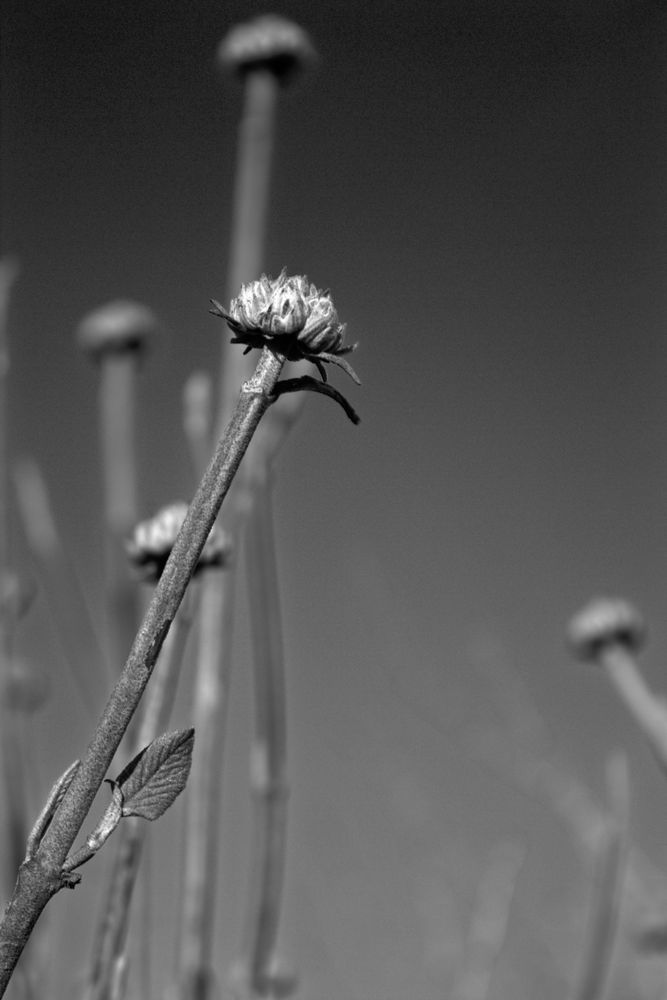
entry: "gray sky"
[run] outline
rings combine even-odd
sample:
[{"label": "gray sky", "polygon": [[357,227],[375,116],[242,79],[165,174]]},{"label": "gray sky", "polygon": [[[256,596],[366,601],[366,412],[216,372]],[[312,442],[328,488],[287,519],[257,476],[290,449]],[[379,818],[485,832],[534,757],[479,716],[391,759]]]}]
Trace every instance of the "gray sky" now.
[{"label": "gray sky", "polygon": [[[636,834],[658,862],[664,861],[662,786],[639,739],[600,678],[570,663],[562,638],[567,617],[594,591],[625,592],[644,608],[653,634],[645,665],[652,683],[663,689],[666,523],[665,172],[666,21],[658,2],[345,2],[285,3],[279,10],[311,31],[320,64],[281,96],[267,270],[306,271],[316,284],[330,287],[357,353],[361,390],[332,376],[363,416],[356,429],[325,399],[313,397],[282,458],[277,505],[292,723],[293,813],[284,942],[312,1000],[435,1000],[448,990],[480,873],[493,846],[510,838],[529,847],[495,996],[562,996],[572,906],[584,906],[586,882],[570,840],[548,813],[473,758],[473,733],[498,716],[494,684],[470,666],[480,649],[516,668],[578,772],[600,792],[605,754],[621,745],[631,753]],[[217,366],[221,325],[207,314],[209,297],[224,297],[239,87],[214,71],[216,42],[231,25],[266,8],[256,3],[6,3],[2,27],[2,248],[20,256],[23,272],[12,309],[12,450],[34,454],[44,469],[71,553],[94,598],[100,583],[94,373],[75,349],[72,331],[83,312],[117,295],[145,300],[164,319],[165,333],[142,374],[142,481],[146,511],[192,489],[180,426],[180,387],[192,370]],[[234,954],[244,882],[235,853],[246,837],[245,756],[247,646],[241,622],[230,796],[220,973]],[[36,731],[35,753],[47,781],[79,751],[88,728],[68,690],[59,690]],[[52,904],[85,923],[93,866],[75,895]],[[36,625],[24,642],[33,655],[49,655],[46,625]]]}]

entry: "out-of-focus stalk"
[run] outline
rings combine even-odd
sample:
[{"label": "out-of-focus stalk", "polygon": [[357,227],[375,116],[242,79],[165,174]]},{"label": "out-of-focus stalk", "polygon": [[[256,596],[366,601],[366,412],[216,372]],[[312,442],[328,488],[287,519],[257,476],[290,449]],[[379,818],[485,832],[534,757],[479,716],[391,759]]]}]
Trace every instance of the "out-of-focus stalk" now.
[{"label": "out-of-focus stalk", "polygon": [[286,686],[271,490],[267,486],[256,491],[245,535],[250,616],[253,640],[255,721],[252,741],[250,778],[253,801],[253,843],[245,931],[241,962],[237,967],[235,979],[241,979],[251,997],[273,997],[277,962],[276,948],[282,897],[286,851],[288,782],[286,753],[287,749]]},{"label": "out-of-focus stalk", "polygon": [[607,764],[607,780],[611,805],[611,820],[598,845],[594,876],[593,897],[581,969],[572,996],[574,1000],[602,1000],[607,991],[614,942],[618,925],[622,885],[626,859],[629,816],[629,782],[627,760],[623,755],[616,755]]},{"label": "out-of-focus stalk", "polygon": [[[4,900],[9,898],[16,869],[21,860],[27,831],[25,793],[19,724],[14,712],[1,694],[11,681],[14,635],[16,621],[12,612],[0,615],[0,779],[2,783],[1,795],[4,806],[0,812],[2,818],[0,829],[3,846],[0,868],[0,898]],[[7,506],[8,488],[8,444],[7,435],[9,355],[8,320],[11,291],[19,273],[17,260],[4,257],[0,262],[0,578],[5,581],[9,578],[8,512]]]},{"label": "out-of-focus stalk", "polygon": [[501,845],[495,849],[479,884],[474,912],[466,947],[465,963],[452,994],[453,1000],[485,1000],[489,997],[493,971],[502,950],[506,935],[511,905],[514,895],[518,876],[525,857],[525,848],[512,842]]},{"label": "out-of-focus stalk", "polygon": [[88,314],[79,325],[76,335],[81,346],[99,364],[99,411],[103,482],[104,518],[107,531],[105,570],[105,583],[109,621],[109,661],[120,666],[124,661],[136,629],[138,616],[137,589],[129,577],[121,541],[138,521],[135,408],[136,382],[139,361],[148,341],[157,332],[158,324],[151,310],[141,304],[120,300],[101,307]]},{"label": "out-of-focus stalk", "polygon": [[37,569],[40,582],[45,594],[55,632],[78,693],[93,722],[96,717],[106,691],[104,681],[112,681],[108,664],[95,628],[77,576],[62,544],[50,503],[46,484],[38,466],[32,459],[24,458],[14,466],[13,476],[19,511],[28,545]]},{"label": "out-of-focus stalk", "polygon": [[183,391],[183,427],[190,454],[191,463],[197,480],[201,476],[208,460],[212,430],[212,381],[208,372],[195,372],[186,381]]},{"label": "out-of-focus stalk", "polygon": [[[197,737],[188,793],[190,800],[185,839],[184,884],[178,941],[177,977],[181,1000],[208,1000],[214,980],[212,965],[217,885],[218,832],[232,652],[232,628],[235,606],[235,575],[233,569],[211,575],[204,583],[199,620],[199,647],[195,696],[194,721]],[[269,16],[233,28],[221,43],[218,55],[223,69],[239,74],[243,81],[243,108],[239,127],[227,285],[230,295],[262,270],[266,232],[278,86],[313,53],[305,32],[285,19]],[[238,381],[245,376],[247,361],[224,336],[217,425],[225,425]],[[224,522],[238,552],[241,526],[240,510],[232,497],[232,507]]]}]

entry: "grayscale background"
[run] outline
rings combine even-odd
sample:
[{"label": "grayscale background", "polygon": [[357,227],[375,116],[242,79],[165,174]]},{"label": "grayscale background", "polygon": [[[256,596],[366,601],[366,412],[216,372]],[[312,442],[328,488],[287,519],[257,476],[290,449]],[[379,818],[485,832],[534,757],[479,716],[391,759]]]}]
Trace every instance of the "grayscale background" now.
[{"label": "grayscale background", "polygon": [[[602,798],[606,756],[623,747],[631,760],[633,835],[659,867],[667,862],[667,789],[644,744],[601,676],[571,661],[563,638],[566,620],[593,592],[623,593],[644,609],[652,636],[642,664],[653,687],[667,692],[667,463],[666,216],[667,18],[658,0],[502,0],[284,2],[277,10],[311,32],[320,62],[280,96],[267,271],[303,272],[331,292],[352,341],[362,389],[332,373],[363,418],[357,429],[325,398],[312,396],[281,458],[276,503],[289,688],[292,807],[282,950],[300,971],[307,1000],[436,1000],[448,994],[463,948],[481,874],[500,845],[510,842],[526,850],[492,996],[511,999],[563,997],[578,952],[591,875],[568,830],[540,798],[518,788],[490,736],[527,717],[516,686],[534,703],[573,772]],[[231,25],[267,9],[263,2],[4,0],[2,8],[2,250],[17,254],[23,268],[12,305],[10,430],[12,455],[33,454],[49,480],[56,514],[94,610],[100,612],[102,551],[94,370],[77,351],[72,332],[84,312],[119,295],[147,302],[165,327],[141,375],[141,483],[145,513],[194,489],[180,426],[180,392],[190,372],[217,366],[222,324],[208,315],[209,297],[224,298],[240,86],[216,71],[215,46]],[[224,976],[239,944],[248,838],[247,735],[251,715],[246,611],[240,603],[221,861],[219,972]],[[21,635],[21,647],[50,673],[53,698],[34,721],[35,813],[50,782],[84,748],[93,723],[74,693],[39,599]],[[62,951],[54,957],[54,997],[85,959],[104,866],[102,857],[83,870],[83,885],[53,901],[45,918],[62,922]],[[174,944],[169,902],[178,889],[181,802],[155,826],[153,872],[163,922],[154,958],[167,979]],[[185,697],[174,724],[190,724]]]}]

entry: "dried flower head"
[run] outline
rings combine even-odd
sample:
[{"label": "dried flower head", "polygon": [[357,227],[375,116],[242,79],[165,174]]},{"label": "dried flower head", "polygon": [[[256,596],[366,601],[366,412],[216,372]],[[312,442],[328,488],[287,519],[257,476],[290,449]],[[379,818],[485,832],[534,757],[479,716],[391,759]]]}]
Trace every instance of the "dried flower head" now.
[{"label": "dried flower head", "polygon": [[218,62],[223,68],[243,75],[250,71],[261,69],[269,70],[278,78],[283,80],[315,58],[315,50],[306,32],[296,24],[282,17],[270,14],[257,17],[250,21],[233,27],[223,39],[218,50]]},{"label": "dried flower head", "polygon": [[592,600],[571,619],[568,628],[568,640],[575,654],[582,660],[596,662],[607,649],[619,646],[631,652],[637,652],[644,644],[646,636],[646,628],[642,616],[630,602],[621,598],[597,598]]},{"label": "dried flower head", "polygon": [[[132,535],[125,544],[128,557],[134,566],[139,569],[143,578],[148,581],[155,582],[159,579],[184,520],[188,510],[188,504],[184,502],[176,502],[161,509],[151,518],[137,524]],[[231,540],[227,533],[215,525],[210,533],[200,556],[195,572],[209,566],[223,566],[229,562],[232,550]]]},{"label": "dried flower head", "polygon": [[263,274],[259,280],[243,285],[239,296],[232,300],[228,311],[214,299],[212,313],[225,319],[234,334],[232,342],[246,345],[246,351],[266,346],[291,361],[307,360],[315,364],[323,380],[327,381],[323,363],[333,363],[342,368],[356,383],[360,382],[355,372],[343,356],[355,350],[357,345],[345,345],[345,324],[340,323],[329,291],[320,290],[303,275],[289,276],[284,268],[277,279],[272,279]]},{"label": "dried flower head", "polygon": [[158,322],[151,309],[139,303],[118,299],[88,313],[81,321],[77,329],[77,339],[81,348],[98,360],[106,354],[139,351],[145,347],[147,341],[158,330]]}]

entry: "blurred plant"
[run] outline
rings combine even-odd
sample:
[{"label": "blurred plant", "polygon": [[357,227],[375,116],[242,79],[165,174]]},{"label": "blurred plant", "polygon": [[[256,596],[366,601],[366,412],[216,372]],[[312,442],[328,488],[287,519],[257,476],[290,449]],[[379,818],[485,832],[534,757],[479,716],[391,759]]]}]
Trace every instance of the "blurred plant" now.
[{"label": "blurred plant", "polygon": [[104,519],[107,531],[105,572],[107,596],[109,659],[115,667],[123,662],[137,626],[138,611],[136,590],[128,576],[126,563],[122,551],[122,539],[138,521],[139,513],[136,454],[135,399],[138,366],[150,340],[154,338],[159,328],[156,317],[146,305],[119,299],[95,309],[82,319],[77,330],[77,339],[81,348],[98,365],[100,377],[99,398],[104,510]]},{"label": "blurred plant", "polygon": [[628,842],[629,808],[629,781],[627,761],[623,754],[610,757],[607,768],[607,780],[611,809],[611,819],[602,835],[596,852],[592,903],[581,969],[572,995],[574,1000],[603,1000],[609,979],[612,955],[619,918]]},{"label": "blurred plant", "polygon": [[667,774],[667,708],[662,700],[651,692],[639,669],[635,655],[644,645],[646,637],[646,627],[641,615],[628,601],[616,598],[596,598],[585,606],[569,623],[568,638],[573,651],[580,659],[600,666],[646,738],[663,772]]}]

